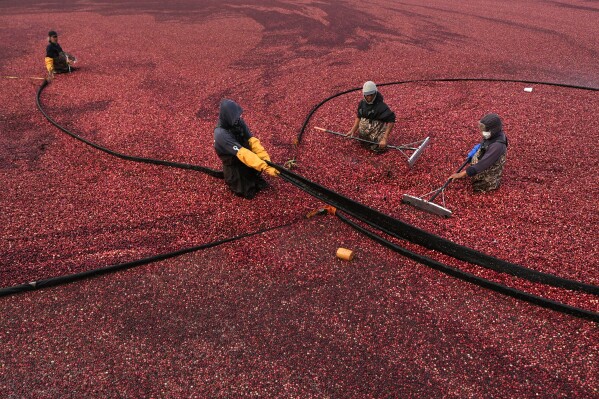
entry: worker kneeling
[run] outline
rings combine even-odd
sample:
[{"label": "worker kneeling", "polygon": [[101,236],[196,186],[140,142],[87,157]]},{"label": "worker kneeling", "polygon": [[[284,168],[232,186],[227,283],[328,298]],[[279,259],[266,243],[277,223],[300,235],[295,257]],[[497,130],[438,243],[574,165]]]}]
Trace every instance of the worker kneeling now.
[{"label": "worker kneeling", "polygon": [[268,186],[261,175],[261,171],[273,176],[279,176],[279,171],[269,165],[264,161],[270,161],[270,156],[257,138],[253,136],[246,124],[241,117],[243,110],[234,100],[225,99],[220,103],[219,121],[214,131],[214,146],[216,153],[223,163],[224,179],[228,186],[236,195],[249,199],[253,199],[259,190]]},{"label": "worker kneeling", "polygon": [[497,189],[500,185],[503,168],[506,161],[506,157],[508,141],[503,129],[502,119],[496,114],[491,113],[484,116],[479,122],[479,128],[482,134],[483,139],[478,150],[472,158],[471,165],[464,171],[452,174],[449,178],[458,179],[469,175],[472,179],[473,190],[476,192],[485,192]]}]

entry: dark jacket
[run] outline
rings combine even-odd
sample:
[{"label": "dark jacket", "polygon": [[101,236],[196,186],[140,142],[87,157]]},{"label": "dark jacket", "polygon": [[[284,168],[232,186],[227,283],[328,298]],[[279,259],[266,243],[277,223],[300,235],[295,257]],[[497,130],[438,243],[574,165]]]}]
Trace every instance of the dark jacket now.
[{"label": "dark jacket", "polygon": [[381,93],[377,92],[374,100],[372,104],[368,104],[365,99],[361,100],[358,106],[357,115],[358,118],[365,118],[371,120],[379,120],[386,123],[394,123],[396,119],[395,115],[390,109],[384,101],[384,99]]},{"label": "dark jacket", "polygon": [[241,117],[243,110],[238,104],[231,100],[226,99],[221,102],[219,114],[219,120],[214,131],[214,145],[217,155],[223,155],[236,156],[238,149],[242,147],[249,148],[248,140],[252,137],[251,132]]},{"label": "dark jacket", "polygon": [[54,58],[58,58],[59,56],[63,51],[61,47],[58,43],[49,43],[46,49],[46,57]]},{"label": "dark jacket", "polygon": [[254,197],[259,190],[265,186],[265,182],[261,177],[259,172],[247,166],[237,158],[237,152],[242,147],[250,149],[248,141],[252,136],[251,132],[241,117],[243,110],[238,104],[231,100],[226,99],[221,102],[219,114],[219,120],[217,126],[214,131],[214,147],[216,152],[223,164],[224,179],[230,190],[237,195],[250,199]]},{"label": "dark jacket", "polygon": [[469,166],[466,170],[468,176],[473,176],[485,170],[494,164],[507,150],[508,140],[503,130],[502,122],[498,115],[494,114],[488,114],[480,121],[491,134],[490,139],[485,139],[481,142],[481,146],[479,150],[478,162],[474,165]]}]

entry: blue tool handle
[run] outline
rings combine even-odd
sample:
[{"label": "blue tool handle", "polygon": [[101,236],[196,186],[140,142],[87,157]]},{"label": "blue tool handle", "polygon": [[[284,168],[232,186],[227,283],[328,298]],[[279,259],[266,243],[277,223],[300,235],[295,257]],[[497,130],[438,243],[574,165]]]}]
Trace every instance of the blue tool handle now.
[{"label": "blue tool handle", "polygon": [[467,160],[471,160],[472,158],[476,153],[479,149],[481,145],[480,143],[476,145],[472,148],[472,149],[468,154]]}]

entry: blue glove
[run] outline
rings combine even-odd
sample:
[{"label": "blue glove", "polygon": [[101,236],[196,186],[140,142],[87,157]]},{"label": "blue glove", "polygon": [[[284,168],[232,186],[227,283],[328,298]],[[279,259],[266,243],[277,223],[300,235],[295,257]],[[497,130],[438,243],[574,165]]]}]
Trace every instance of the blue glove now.
[{"label": "blue glove", "polygon": [[469,153],[467,158],[470,159],[475,155],[479,148],[480,148],[481,144],[480,143],[476,145],[475,145]]}]

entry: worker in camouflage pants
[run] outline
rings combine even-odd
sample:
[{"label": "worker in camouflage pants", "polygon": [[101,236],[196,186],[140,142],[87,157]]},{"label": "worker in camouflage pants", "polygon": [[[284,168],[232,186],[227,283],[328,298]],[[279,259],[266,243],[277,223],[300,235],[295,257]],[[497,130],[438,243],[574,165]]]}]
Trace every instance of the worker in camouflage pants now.
[{"label": "worker in camouflage pants", "polygon": [[375,82],[369,81],[363,84],[363,97],[358,106],[357,115],[352,128],[347,135],[351,137],[358,131],[359,137],[372,143],[362,143],[365,147],[375,152],[380,153],[386,151],[388,137],[395,123],[395,115],[385,103],[382,94],[378,92]]},{"label": "worker in camouflage pants", "polygon": [[479,122],[479,128],[483,136],[483,140],[478,150],[472,158],[470,166],[465,170],[451,175],[450,178],[457,179],[467,176],[471,177],[474,192],[485,192],[497,189],[500,185],[504,165],[506,161],[506,157],[508,141],[503,129],[502,119],[496,114],[486,114]]}]

